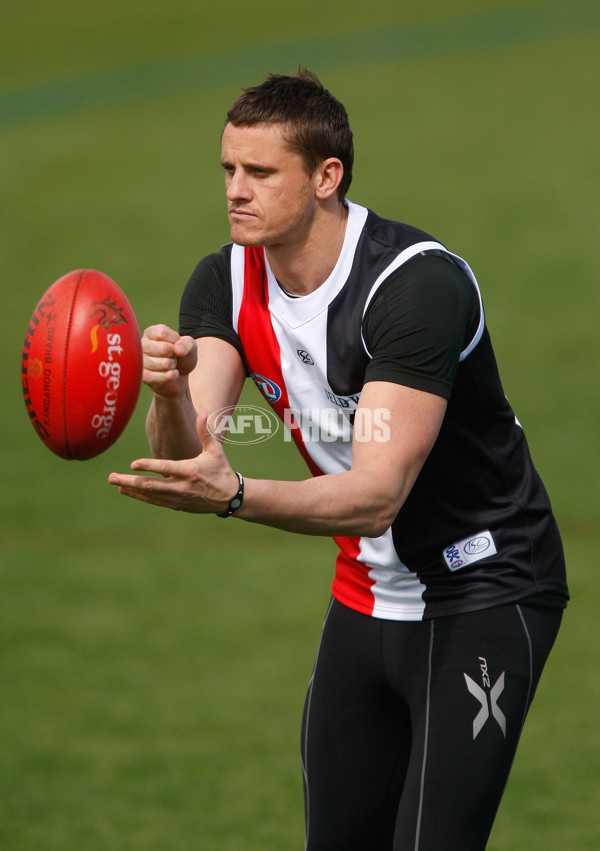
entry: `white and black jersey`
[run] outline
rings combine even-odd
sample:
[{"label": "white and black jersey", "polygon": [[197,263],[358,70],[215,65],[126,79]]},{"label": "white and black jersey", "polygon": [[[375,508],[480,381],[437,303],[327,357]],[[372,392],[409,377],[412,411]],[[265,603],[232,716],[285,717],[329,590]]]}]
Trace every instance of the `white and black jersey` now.
[{"label": "white and black jersey", "polygon": [[485,321],[479,288],[468,264],[420,229],[381,218],[365,208],[347,202],[349,211],[345,241],[337,263],[329,278],[313,293],[294,299],[283,291],[271,271],[264,250],[229,244],[200,262],[182,295],[179,332],[196,337],[216,336],[237,347],[251,375],[277,414],[285,421],[314,476],[351,469],[353,432],[356,439],[386,439],[385,416],[362,419],[355,414],[363,385],[370,380],[394,382],[442,396],[449,401],[440,434],[410,494],[389,530],[379,538],[336,537],[340,549],[332,591],[336,599],[359,612],[390,620],[416,620],[486,608],[525,599],[565,606],[568,597],[561,540],[546,492],[530,458],[525,436],[503,391]]}]

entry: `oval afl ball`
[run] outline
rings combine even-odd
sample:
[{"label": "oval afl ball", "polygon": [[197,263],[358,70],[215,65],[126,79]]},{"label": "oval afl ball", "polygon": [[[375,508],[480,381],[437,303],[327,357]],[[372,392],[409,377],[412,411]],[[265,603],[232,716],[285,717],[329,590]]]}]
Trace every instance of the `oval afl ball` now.
[{"label": "oval afl ball", "polygon": [[98,455],[114,443],[123,431],[135,408],[141,387],[142,357],[140,334],[133,310],[125,295],[113,280],[99,271],[80,269],[66,274],[52,285],[38,303],[27,328],[22,357],[22,388],[28,413],[36,432],[48,448],[62,458],[84,460]]}]

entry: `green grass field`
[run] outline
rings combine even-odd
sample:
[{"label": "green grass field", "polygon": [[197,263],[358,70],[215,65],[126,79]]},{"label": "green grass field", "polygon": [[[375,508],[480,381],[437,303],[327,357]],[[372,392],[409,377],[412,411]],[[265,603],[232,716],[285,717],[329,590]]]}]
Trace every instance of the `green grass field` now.
[{"label": "green grass field", "polygon": [[[20,349],[29,317],[40,295],[59,275],[82,266],[103,269],[127,291],[142,327],[158,321],[176,324],[180,290],[199,258],[228,240],[218,142],[226,109],[242,87],[307,63],[348,106],[358,149],[351,199],[426,229],[469,260],[480,282],[507,392],[525,428],[563,529],[573,599],[537,695],[489,847],[493,851],[600,849],[600,661],[597,612],[600,598],[599,307],[597,260],[600,184],[600,6],[596,0],[426,0],[420,3],[349,0],[210,4],[202,0],[0,1],[0,145],[2,290],[6,299],[0,345],[3,370],[0,608],[0,848],[9,851],[192,851],[286,851],[304,844],[299,734],[302,704],[328,598],[335,547],[329,540],[304,538],[230,521],[176,514],[124,500],[107,483],[107,474],[148,453],[143,430],[147,390],[121,440],[101,457],[84,463],[60,461],[44,448],[29,424],[20,392]],[[298,477],[306,474],[288,446],[277,437],[256,447],[236,447],[233,458],[246,475]]]}]

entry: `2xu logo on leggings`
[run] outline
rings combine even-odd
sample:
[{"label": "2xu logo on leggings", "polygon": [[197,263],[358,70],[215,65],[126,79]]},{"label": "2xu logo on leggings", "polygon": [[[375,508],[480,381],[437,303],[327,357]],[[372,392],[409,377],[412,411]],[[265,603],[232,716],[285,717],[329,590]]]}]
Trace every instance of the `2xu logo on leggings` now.
[{"label": "2xu logo on leggings", "polygon": [[490,717],[494,717],[506,739],[506,717],[497,704],[498,699],[504,690],[505,684],[505,672],[503,671],[492,686],[490,680],[487,661],[484,657],[478,657],[482,678],[482,687],[465,673],[463,674],[468,691],[480,702],[480,709],[473,721],[473,740],[475,740]]}]

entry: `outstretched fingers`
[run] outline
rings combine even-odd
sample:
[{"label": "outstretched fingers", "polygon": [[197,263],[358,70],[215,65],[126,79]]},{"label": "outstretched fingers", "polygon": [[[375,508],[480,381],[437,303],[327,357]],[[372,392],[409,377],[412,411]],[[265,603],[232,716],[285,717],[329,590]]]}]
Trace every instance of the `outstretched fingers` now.
[{"label": "outstretched fingers", "polygon": [[[130,468],[134,474],[111,473],[108,480],[110,484],[118,486],[123,491],[141,493],[159,492],[167,490],[165,486],[167,480],[176,478],[178,472],[177,468],[178,462],[159,459],[137,459],[131,463]],[[153,475],[138,475],[141,473],[148,473]]]}]

